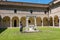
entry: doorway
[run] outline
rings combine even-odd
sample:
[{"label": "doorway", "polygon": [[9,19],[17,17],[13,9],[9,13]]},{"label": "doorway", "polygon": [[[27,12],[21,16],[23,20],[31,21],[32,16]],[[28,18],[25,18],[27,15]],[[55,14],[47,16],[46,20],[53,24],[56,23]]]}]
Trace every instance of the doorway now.
[{"label": "doorway", "polygon": [[14,27],[17,27],[17,20],[14,20]]},{"label": "doorway", "polygon": [[12,27],[19,27],[19,18],[15,16],[15,17],[12,18]]}]

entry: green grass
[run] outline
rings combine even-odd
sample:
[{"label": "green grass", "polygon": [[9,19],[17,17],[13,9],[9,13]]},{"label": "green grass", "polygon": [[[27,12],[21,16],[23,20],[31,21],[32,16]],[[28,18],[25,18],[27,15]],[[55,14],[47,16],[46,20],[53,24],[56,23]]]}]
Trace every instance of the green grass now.
[{"label": "green grass", "polygon": [[0,40],[60,40],[60,28],[50,28],[46,27],[42,28],[40,26],[39,30],[42,32],[34,33],[20,33],[19,28],[9,28],[4,31],[1,33],[0,34]]}]

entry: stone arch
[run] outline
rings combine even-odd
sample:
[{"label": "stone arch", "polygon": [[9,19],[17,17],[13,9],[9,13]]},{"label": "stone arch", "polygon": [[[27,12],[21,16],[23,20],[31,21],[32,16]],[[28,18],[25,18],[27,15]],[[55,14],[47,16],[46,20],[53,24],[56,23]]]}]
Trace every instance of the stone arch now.
[{"label": "stone arch", "polygon": [[10,27],[10,17],[9,16],[5,16],[4,18],[3,16],[3,27]]},{"label": "stone arch", "polygon": [[16,16],[15,15],[12,19],[12,27],[19,27],[19,18]]},{"label": "stone arch", "polygon": [[30,24],[28,25],[34,25],[35,23],[34,17],[29,17],[28,23]]},{"label": "stone arch", "polygon": [[25,27],[26,25],[26,17],[21,17],[20,21],[21,21],[23,26]]},{"label": "stone arch", "polygon": [[50,26],[53,26],[53,18],[51,16],[49,22],[50,22]]},{"label": "stone arch", "polygon": [[37,26],[41,26],[42,24],[42,22],[41,17],[36,17],[36,22]]},{"label": "stone arch", "polygon": [[54,18],[54,25],[57,26],[59,25],[59,19],[57,15],[55,15]]},{"label": "stone arch", "polygon": [[49,18],[45,17],[43,19],[43,24],[44,26],[48,26],[48,19]]}]

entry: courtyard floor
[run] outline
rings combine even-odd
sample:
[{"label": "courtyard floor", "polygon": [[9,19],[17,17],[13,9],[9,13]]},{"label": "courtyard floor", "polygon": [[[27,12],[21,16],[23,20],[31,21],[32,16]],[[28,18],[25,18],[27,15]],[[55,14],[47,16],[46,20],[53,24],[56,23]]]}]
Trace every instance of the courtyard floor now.
[{"label": "courtyard floor", "polygon": [[17,28],[9,28],[5,29],[2,33],[0,29],[0,40],[60,40],[60,28],[56,28],[44,27],[43,28],[41,27],[37,28],[41,31],[40,32],[34,33],[21,33],[19,30],[21,29]]}]

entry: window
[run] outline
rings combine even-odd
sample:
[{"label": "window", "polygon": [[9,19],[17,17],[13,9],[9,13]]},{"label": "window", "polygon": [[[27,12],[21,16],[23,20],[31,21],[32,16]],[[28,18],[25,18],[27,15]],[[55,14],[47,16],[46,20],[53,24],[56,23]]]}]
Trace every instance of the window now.
[{"label": "window", "polygon": [[33,12],[33,10],[30,10],[31,15]]},{"label": "window", "polygon": [[17,10],[15,8],[14,13],[17,13]]},{"label": "window", "polygon": [[45,15],[47,11],[44,11]]}]

